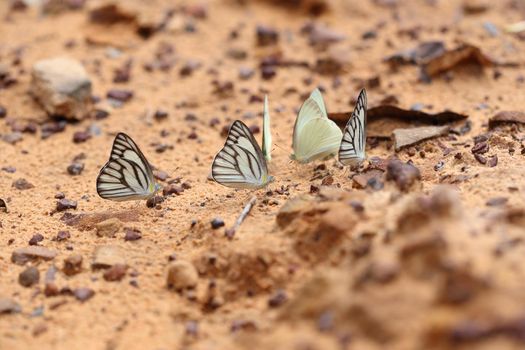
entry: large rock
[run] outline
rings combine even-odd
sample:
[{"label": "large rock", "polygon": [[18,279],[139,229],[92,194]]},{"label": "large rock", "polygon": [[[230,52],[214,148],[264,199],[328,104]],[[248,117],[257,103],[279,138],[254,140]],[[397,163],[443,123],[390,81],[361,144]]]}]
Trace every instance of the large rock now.
[{"label": "large rock", "polygon": [[84,68],[78,61],[67,58],[51,58],[53,59],[40,60],[33,65],[32,72],[32,78],[31,93],[42,106],[48,114],[61,116],[69,119],[80,120],[87,116],[91,110],[92,106],[91,97],[92,85],[91,81]]},{"label": "large rock", "polygon": [[175,261],[169,265],[168,269],[167,280],[167,284],[168,288],[173,288],[176,290],[180,290],[189,288],[193,288],[197,285],[198,279],[198,274],[196,269],[194,265],[189,262],[185,261]]}]

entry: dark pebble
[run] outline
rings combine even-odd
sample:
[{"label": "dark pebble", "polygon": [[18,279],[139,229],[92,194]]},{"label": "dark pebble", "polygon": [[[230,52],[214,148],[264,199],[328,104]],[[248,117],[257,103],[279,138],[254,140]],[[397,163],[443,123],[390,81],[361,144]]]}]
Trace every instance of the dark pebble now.
[{"label": "dark pebble", "polygon": [[125,276],[127,271],[127,265],[120,264],[116,264],[104,272],[103,277],[106,281],[118,281],[122,280]]},{"label": "dark pebble", "polygon": [[422,178],[419,169],[413,165],[408,163],[403,163],[402,161],[395,159],[388,161],[387,167],[386,178],[388,180],[393,180],[401,191],[407,191],[413,183]]},{"label": "dark pebble", "polygon": [[0,107],[0,119],[5,118],[7,114],[7,111],[5,107],[1,106]]},{"label": "dark pebble", "polygon": [[65,194],[62,192],[57,192],[54,197],[56,199],[61,199],[65,198]]},{"label": "dark pebble", "polygon": [[62,132],[65,130],[67,123],[66,121],[62,121],[58,122],[48,122],[42,125],[41,128],[41,137],[42,139],[46,139],[50,137],[52,135],[56,133]]},{"label": "dark pebble", "polygon": [[474,154],[475,159],[480,163],[484,165],[487,163],[487,159],[483,156],[479,154],[475,153],[477,154]]},{"label": "dark pebble", "polygon": [[14,173],[16,172],[16,168],[11,166],[4,166],[6,167],[2,167],[1,170],[7,173]]},{"label": "dark pebble", "polygon": [[71,236],[70,232],[68,231],[59,231],[56,236],[54,240],[59,242],[62,241],[68,240]]},{"label": "dark pebble", "polygon": [[471,150],[472,153],[475,154],[483,154],[489,151],[489,146],[487,142],[485,141],[481,141],[483,142],[476,143]]},{"label": "dark pebble", "polygon": [[16,180],[12,183],[12,187],[13,187],[19,190],[26,190],[34,188],[34,185],[30,183],[25,179],[23,178],[21,178]]},{"label": "dark pebble", "polygon": [[268,301],[268,306],[273,308],[278,307],[285,303],[288,299],[288,297],[285,291],[281,289],[278,289],[276,293],[271,296]]},{"label": "dark pebble", "polygon": [[279,38],[279,33],[273,28],[267,26],[259,25],[258,25],[256,29],[257,43],[258,46],[265,46],[272,45],[277,43]]},{"label": "dark pebble", "polygon": [[124,240],[127,241],[134,241],[138,240],[142,238],[141,232],[137,229],[130,228],[126,228],[124,229],[125,233]]},{"label": "dark pebble", "polygon": [[32,266],[27,268],[24,271],[19,274],[19,278],[18,280],[20,284],[21,285],[25,287],[30,287],[35,284],[39,282],[39,271],[36,267]]},{"label": "dark pebble", "polygon": [[188,139],[193,139],[191,140],[198,139],[198,134],[194,131],[193,131],[189,134],[188,135]]},{"label": "dark pebble", "polygon": [[29,241],[29,245],[36,245],[40,242],[44,240],[44,236],[42,234],[38,233],[37,233],[32,236],[32,237]]},{"label": "dark pebble", "polygon": [[77,202],[72,200],[69,200],[65,198],[61,199],[57,202],[56,210],[60,212],[60,211],[64,211],[70,209],[76,209],[77,207]]},{"label": "dark pebble", "polygon": [[160,196],[156,196],[149,198],[146,203],[146,206],[149,208],[153,208],[160,204],[164,201],[164,197]]},{"label": "dark pebble", "polygon": [[253,135],[254,134],[258,134],[260,131],[260,127],[257,125],[253,125],[249,127],[249,128]]},{"label": "dark pebble", "polygon": [[79,132],[75,132],[73,136],[73,142],[76,143],[82,143],[86,141],[92,137],[90,133],[87,131],[77,131]]},{"label": "dark pebble", "polygon": [[81,163],[74,162],[67,167],[67,171],[69,175],[75,176],[80,175],[84,169],[84,165],[85,164]]},{"label": "dark pebble", "polygon": [[173,195],[171,194],[179,195],[183,193],[184,189],[180,186],[173,184],[169,184],[163,188],[163,194],[164,196]]},{"label": "dark pebble", "polygon": [[271,66],[263,66],[261,69],[261,77],[266,80],[272,79],[276,74],[276,70],[275,67]]},{"label": "dark pebble", "polygon": [[107,92],[107,97],[122,102],[126,102],[130,100],[134,95],[133,91],[129,90],[112,89]]},{"label": "dark pebble", "polygon": [[71,255],[64,259],[63,270],[64,274],[68,275],[66,276],[71,276],[80,273],[82,270],[82,265],[83,259],[81,255],[76,254],[72,255]]},{"label": "dark pebble", "polygon": [[224,221],[220,218],[215,218],[211,221],[211,225],[212,229],[217,229],[224,226],[225,225]]},{"label": "dark pebble", "polygon": [[154,114],[154,119],[158,121],[167,119],[169,115],[168,112],[167,112],[163,110],[157,110]]},{"label": "dark pebble", "polygon": [[488,165],[491,167],[493,167],[497,166],[498,162],[498,158],[497,155],[493,155],[495,156],[490,157],[488,161]]},{"label": "dark pebble", "polygon": [[94,117],[96,120],[100,120],[105,119],[109,116],[109,112],[100,109],[96,109],[94,112]]},{"label": "dark pebble", "polygon": [[91,298],[95,295],[95,293],[92,289],[88,288],[78,288],[74,290],[73,289],[73,294],[78,301],[84,302]]},{"label": "dark pebble", "polygon": [[170,175],[166,172],[161,170],[155,170],[154,169],[153,174],[155,178],[156,179],[160,181],[166,181],[169,176]]}]

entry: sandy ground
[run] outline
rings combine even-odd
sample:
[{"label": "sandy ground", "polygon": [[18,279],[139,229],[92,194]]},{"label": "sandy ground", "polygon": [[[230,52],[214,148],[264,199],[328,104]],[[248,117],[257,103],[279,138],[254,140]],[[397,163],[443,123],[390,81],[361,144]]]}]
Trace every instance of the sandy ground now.
[{"label": "sandy ground", "polygon": [[[7,118],[0,122],[0,135],[12,132],[8,120],[45,122],[48,117],[29,95],[32,63],[49,57],[67,56],[81,61],[93,81],[93,95],[103,99],[95,107],[111,112],[105,120],[85,119],[44,140],[37,134],[24,133],[20,143],[0,143],[0,167],[15,167],[17,172],[0,171],[0,197],[7,201],[9,213],[0,212],[0,296],[19,303],[22,312],[0,314],[0,349],[409,349],[436,348],[519,349],[525,340],[525,272],[523,268],[525,221],[525,169],[522,125],[505,126],[491,131],[488,156],[498,155],[496,167],[480,164],[471,153],[474,137],[488,132],[488,119],[500,111],[523,111],[525,98],[523,77],[525,42],[517,35],[503,33],[502,27],[525,17],[525,5],[519,1],[501,1],[475,14],[464,13],[461,1],[392,1],[393,6],[381,5],[390,1],[330,1],[330,9],[319,17],[310,17],[303,9],[287,8],[261,1],[240,2],[221,0],[203,2],[207,17],[200,20],[168,0],[120,2],[159,17],[172,7],[178,20],[191,22],[196,31],[190,34],[174,25],[145,39],[135,34],[135,25],[100,26],[89,22],[89,10],[98,3],[88,1],[83,9],[44,15],[34,7],[19,11],[10,10],[9,0],[0,3],[0,59],[18,83],[0,90],[0,106],[7,108]],[[303,165],[290,162],[292,128],[301,99],[316,86],[322,86],[329,111],[349,111],[364,81],[379,76],[381,85],[368,89],[369,100],[375,103],[392,94],[405,109],[419,103],[432,114],[446,109],[468,115],[473,128],[465,134],[444,136],[395,152],[389,140],[368,148],[368,156],[411,160],[421,173],[421,180],[403,192],[390,180],[379,190],[353,188],[349,170],[339,168],[334,160]],[[252,95],[261,99],[267,91],[270,99],[274,148],[270,171],[276,179],[267,189],[253,192],[229,189],[206,180],[213,157],[225,141],[220,130],[237,118],[262,128],[262,101],[249,102]],[[132,136],[155,167],[192,186],[180,195],[169,196],[155,210],[135,202],[117,203],[97,197],[95,178],[108,157],[114,135],[121,130]],[[426,83],[418,82],[418,68],[409,65],[392,72],[383,58],[428,40],[443,40],[449,49],[467,41],[502,62],[518,62],[518,66],[479,67],[466,64]],[[116,217],[143,235],[138,241],[124,241],[124,228],[113,237],[98,237],[93,228],[66,224],[55,211],[57,191],[78,202],[78,208],[70,213]],[[345,52],[345,68],[338,76],[318,74],[304,67],[279,67],[271,80],[261,79],[258,58],[279,50],[285,59],[314,63],[333,48]],[[90,266],[95,249],[103,245],[119,246],[129,268],[122,281],[110,282]],[[166,287],[169,255],[195,265],[199,274],[196,288],[177,292]],[[347,38],[328,49],[315,50],[300,32],[309,19],[324,24]],[[58,252],[56,258],[20,266],[10,262],[13,250],[27,245],[37,232],[45,238],[38,244]],[[258,203],[231,241],[224,236],[224,228],[212,230],[210,220],[220,217],[230,227],[246,202],[255,194]],[[175,63],[170,70],[149,72],[143,68],[163,43],[173,47]],[[279,31],[279,42],[269,47],[256,46],[256,25],[268,25]],[[109,108],[105,95],[111,88],[132,89],[135,96],[120,108]],[[73,253],[82,255],[83,271],[71,277],[62,273],[63,260]],[[66,292],[56,296],[45,296],[45,273],[53,265],[58,268],[55,284]],[[39,268],[40,282],[27,289],[18,283],[19,275],[29,265]],[[113,84],[113,71],[133,59],[130,82]],[[85,170],[78,176],[70,176],[65,169],[79,153],[85,153]],[[74,144],[72,134],[90,127],[101,132],[84,143]],[[92,288],[94,296],[82,303],[67,293],[67,289]],[[234,82],[233,92],[224,96],[214,92],[213,80]],[[181,76],[180,69],[190,60],[202,64],[189,76]],[[298,195],[303,198],[286,217],[281,208]],[[11,183],[23,177],[35,187],[18,191]],[[444,176],[466,175],[465,179],[443,188]],[[239,67],[254,68],[253,78],[239,80]],[[247,52],[244,59],[232,59],[227,51],[234,48]],[[160,109],[170,114],[165,120],[156,121],[151,114]],[[61,229],[71,232],[67,241],[52,240]],[[500,31],[492,37],[482,25],[489,21]],[[162,153],[155,152],[157,142],[174,147]],[[314,181],[315,168],[324,162],[326,170]],[[332,185],[320,186],[326,175],[332,175]],[[362,34],[373,30],[377,37],[364,40]],[[492,205],[486,203],[499,196],[507,199]],[[445,156],[441,145],[454,149]],[[321,190],[309,195],[312,184]],[[218,118],[218,125],[210,126],[211,119]]]}]

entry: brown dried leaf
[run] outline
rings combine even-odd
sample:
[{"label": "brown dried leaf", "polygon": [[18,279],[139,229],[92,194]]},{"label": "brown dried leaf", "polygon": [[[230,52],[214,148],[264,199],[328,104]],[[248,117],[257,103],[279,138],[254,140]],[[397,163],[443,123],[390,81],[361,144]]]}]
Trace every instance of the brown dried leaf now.
[{"label": "brown dried leaf", "polygon": [[426,76],[431,77],[443,72],[448,71],[463,63],[472,62],[476,63],[482,66],[490,66],[496,63],[481,51],[481,49],[470,44],[464,44],[454,49],[445,51],[431,59],[422,65],[422,71]]},{"label": "brown dried leaf", "polygon": [[449,130],[449,126],[445,125],[446,126],[429,126],[412,128],[404,129],[396,129],[393,131],[393,135],[395,146],[396,151],[398,151],[402,148],[408,146],[413,145],[421,141],[440,136],[447,134]]},{"label": "brown dried leaf", "polygon": [[[433,114],[421,111],[404,109],[390,105],[380,105],[367,110],[367,136],[372,137],[391,138],[391,130],[403,128],[409,128],[415,125],[441,125],[469,118],[465,115],[450,111],[445,111]],[[351,112],[340,112],[336,113],[329,113],[328,117],[342,127],[346,125]]]},{"label": "brown dried leaf", "polygon": [[489,123],[489,129],[492,129],[497,126],[504,123],[514,123],[525,124],[525,112],[517,111],[502,111],[490,118]]}]

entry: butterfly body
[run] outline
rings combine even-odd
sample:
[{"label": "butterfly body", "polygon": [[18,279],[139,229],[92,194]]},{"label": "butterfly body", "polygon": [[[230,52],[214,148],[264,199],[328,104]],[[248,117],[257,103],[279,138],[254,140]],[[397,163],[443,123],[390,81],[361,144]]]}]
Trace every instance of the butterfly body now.
[{"label": "butterfly body", "polygon": [[293,141],[293,152],[291,158],[301,163],[307,163],[315,160],[327,158],[336,154],[342,135],[341,131],[337,125],[328,118],[326,108],[321,94],[319,90],[315,89],[307,100],[303,104],[300,109],[294,126]]},{"label": "butterfly body", "polygon": [[230,127],[224,147],[218,152],[213,161],[211,177],[219,184],[229,187],[243,189],[257,189],[265,187],[268,183],[272,181],[273,177],[269,175],[266,160],[260,148],[248,127],[241,121],[237,120]]},{"label": "butterfly body", "polygon": [[348,165],[354,168],[359,166],[366,158],[365,150],[366,144],[366,130],[367,98],[365,89],[362,89],[359,95],[353,112],[344,130],[339,150],[338,159],[344,165]]},{"label": "butterfly body", "polygon": [[134,141],[127,135],[123,133],[119,133],[115,138],[109,160],[100,171],[97,180],[97,192],[102,198],[116,201],[139,200],[148,199],[152,197],[160,190],[161,186],[155,182],[152,169],[150,165]]}]

